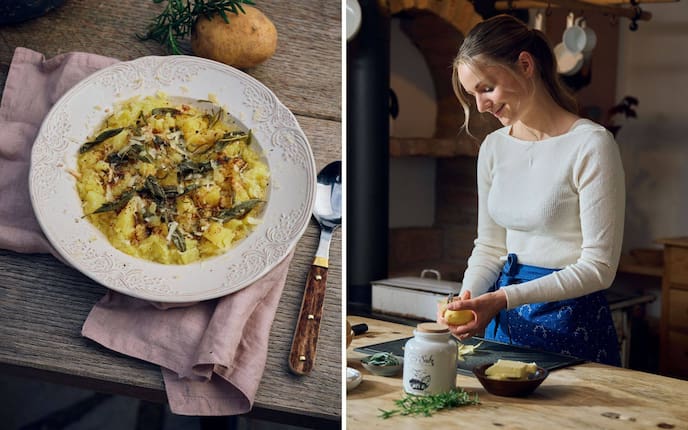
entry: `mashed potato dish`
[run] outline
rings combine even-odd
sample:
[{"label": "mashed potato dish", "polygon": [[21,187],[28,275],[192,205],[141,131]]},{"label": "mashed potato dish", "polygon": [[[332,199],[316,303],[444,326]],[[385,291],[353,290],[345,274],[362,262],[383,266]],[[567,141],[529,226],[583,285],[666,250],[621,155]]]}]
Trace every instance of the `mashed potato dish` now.
[{"label": "mashed potato dish", "polygon": [[175,102],[162,93],[143,98],[135,98],[121,103],[87,141],[80,146],[77,163],[77,190],[82,202],[85,217],[104,233],[114,247],[132,256],[166,264],[185,264],[222,253],[247,236],[259,221],[258,217],[267,197],[269,171],[252,141],[251,132],[242,130],[229,117],[223,108],[209,101],[199,101],[192,103]]}]

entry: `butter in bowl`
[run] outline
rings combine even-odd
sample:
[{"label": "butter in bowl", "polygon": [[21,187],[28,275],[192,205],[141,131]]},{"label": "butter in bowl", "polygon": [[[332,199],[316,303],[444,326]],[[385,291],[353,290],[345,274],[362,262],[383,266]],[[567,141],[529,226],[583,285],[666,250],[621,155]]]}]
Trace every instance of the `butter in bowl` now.
[{"label": "butter in bowl", "polygon": [[403,358],[397,356],[388,352],[379,352],[361,359],[362,364],[365,369],[376,375],[383,376],[395,376],[400,372],[403,366]]},{"label": "butter in bowl", "polygon": [[473,372],[483,386],[489,393],[500,396],[513,397],[519,397],[526,396],[534,392],[537,387],[545,380],[548,375],[548,371],[534,363],[527,363],[516,361],[499,359],[496,363],[491,363],[480,365],[473,369]]}]

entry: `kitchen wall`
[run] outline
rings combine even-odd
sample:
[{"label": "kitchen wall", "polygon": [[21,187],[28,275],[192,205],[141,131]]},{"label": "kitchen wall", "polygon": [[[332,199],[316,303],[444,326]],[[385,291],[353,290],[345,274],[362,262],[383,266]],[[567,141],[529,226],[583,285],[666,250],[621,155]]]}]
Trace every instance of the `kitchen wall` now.
[{"label": "kitchen wall", "polygon": [[[653,16],[649,22],[640,22],[637,32],[620,31],[616,93],[618,101],[628,95],[638,98],[637,118],[618,117],[614,122],[622,127],[616,136],[621,152],[626,175],[627,197],[624,251],[636,248],[662,248],[654,242],[658,238],[688,235],[688,137],[688,84],[688,57],[686,49],[688,45],[688,2],[682,1],[677,3],[642,5],[643,9],[651,12]],[[655,287],[647,287],[643,290],[659,298],[647,306],[646,312],[655,326],[661,314],[661,289],[658,280],[654,280]],[[647,283],[632,283],[651,285],[650,279]]]},{"label": "kitchen wall", "polygon": [[622,28],[620,33],[618,75],[616,90],[617,100],[629,94],[639,99],[636,119],[619,118],[617,122],[622,127],[617,136],[627,177],[627,205],[624,249],[659,246],[652,243],[656,238],[688,235],[688,52],[688,4],[685,0],[677,3],[659,4],[642,4],[643,9],[652,12],[653,16],[650,22],[640,22],[638,31],[630,32]]}]

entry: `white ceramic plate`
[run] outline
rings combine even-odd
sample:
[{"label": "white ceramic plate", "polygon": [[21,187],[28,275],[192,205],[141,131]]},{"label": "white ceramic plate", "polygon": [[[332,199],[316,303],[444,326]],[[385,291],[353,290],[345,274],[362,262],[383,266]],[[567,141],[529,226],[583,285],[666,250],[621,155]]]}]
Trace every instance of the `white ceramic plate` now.
[{"label": "white ceramic plate", "polygon": [[[30,194],[36,216],[47,238],[65,260],[86,275],[109,288],[131,296],[162,302],[182,302],[203,300],[223,296],[247,286],[265,274],[287,256],[307,227],[314,202],[316,179],[315,163],[308,141],[293,115],[268,88],[250,76],[229,66],[209,60],[188,56],[169,56],[165,57],[145,57],[113,65],[93,74],[68,91],[53,107],[44,121],[33,147],[30,174]],[[114,248],[100,231],[84,218],[80,201],[70,169],[75,170],[78,147],[97,129],[115,103],[137,95],[146,96],[162,90],[171,97],[207,99],[212,95],[244,128],[252,130],[255,140],[269,167],[271,179],[262,222],[250,235],[224,254],[187,265],[163,265],[130,256]]]}]

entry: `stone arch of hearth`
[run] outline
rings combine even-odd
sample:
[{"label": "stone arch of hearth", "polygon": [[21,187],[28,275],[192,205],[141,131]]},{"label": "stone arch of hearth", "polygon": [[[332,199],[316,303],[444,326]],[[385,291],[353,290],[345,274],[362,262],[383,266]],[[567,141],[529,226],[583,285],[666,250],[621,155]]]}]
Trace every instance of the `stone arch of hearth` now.
[{"label": "stone arch of hearth", "polygon": [[[451,81],[452,75],[452,62],[465,35],[477,24],[483,20],[469,0],[379,0],[380,7],[394,17],[400,17],[402,31],[415,43],[424,57],[432,77],[438,104],[435,138],[455,139],[464,119],[463,111],[454,94]],[[493,120],[472,114],[471,131],[475,136],[480,138],[496,128]]]},{"label": "stone arch of hearth", "polygon": [[473,173],[480,143],[487,134],[498,127],[499,123],[490,115],[480,115],[472,108],[470,130],[474,137],[469,136],[461,130],[465,116],[452,88],[452,64],[465,35],[483,19],[469,0],[377,0],[380,8],[394,18],[399,19],[401,31],[414,43],[426,61],[434,86],[437,105],[437,116],[435,120],[435,135],[431,138],[390,138],[390,156],[395,157],[411,157],[415,156],[436,157],[436,203],[432,227],[403,227],[390,229],[389,276],[418,276],[421,270],[428,267],[437,268],[443,275],[443,279],[459,281],[464,270],[462,266],[470,254],[477,225],[477,184]]},{"label": "stone arch of hearth", "polygon": [[470,1],[466,0],[382,0],[384,7],[393,15],[403,11],[421,11],[430,12],[441,18],[452,26],[463,35],[467,34],[475,25],[483,20],[482,16],[477,13]]}]

